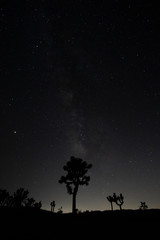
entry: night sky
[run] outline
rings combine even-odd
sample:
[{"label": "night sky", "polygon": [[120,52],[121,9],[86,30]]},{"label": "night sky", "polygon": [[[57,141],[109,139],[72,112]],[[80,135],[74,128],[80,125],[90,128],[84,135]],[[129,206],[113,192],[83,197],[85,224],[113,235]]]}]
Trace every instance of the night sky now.
[{"label": "night sky", "polygon": [[149,208],[160,208],[160,18],[158,5],[153,1],[130,0],[126,1],[120,0],[69,0],[65,1],[57,0],[37,0],[9,1],[5,0],[0,3],[1,22],[0,27],[0,127],[0,188],[7,189],[11,194],[20,187],[28,189],[31,197],[42,202],[42,209],[50,209],[50,202],[55,200],[56,204],[55,211],[62,206],[64,212],[71,211],[71,203],[72,197],[67,193],[65,185],[61,185],[57,182],[64,173],[63,167],[72,155],[94,165],[87,174],[91,177],[90,185],[80,188],[77,197],[77,207],[81,210],[103,210],[110,209],[110,204],[105,197],[114,193],[123,193],[125,199],[124,208],[137,209],[140,205],[140,201],[146,201]]}]

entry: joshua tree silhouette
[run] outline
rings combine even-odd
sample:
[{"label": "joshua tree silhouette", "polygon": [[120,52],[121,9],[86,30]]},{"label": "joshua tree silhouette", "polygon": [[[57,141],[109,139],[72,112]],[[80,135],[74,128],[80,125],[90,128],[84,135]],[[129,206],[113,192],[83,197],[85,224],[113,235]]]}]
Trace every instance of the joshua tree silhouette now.
[{"label": "joshua tree silhouette", "polygon": [[75,213],[76,213],[76,198],[78,190],[80,185],[88,185],[90,180],[90,177],[85,175],[92,166],[92,164],[87,164],[86,162],[79,158],[76,158],[72,156],[70,160],[66,164],[63,168],[67,173],[66,176],[61,176],[59,183],[65,183],[66,185],[67,190],[69,194],[73,195],[72,202],[72,212]]},{"label": "joshua tree silhouette", "polygon": [[56,207],[55,201],[53,201],[50,203],[51,207],[51,212],[54,212],[55,205]]},{"label": "joshua tree silhouette", "polygon": [[113,196],[108,196],[107,199],[111,204],[111,208],[113,211],[113,202],[115,202],[120,208],[120,210],[122,210],[122,206],[124,202],[124,196],[120,193],[119,197],[118,195],[117,197],[116,193],[113,193]]},{"label": "joshua tree silhouette", "polygon": [[141,202],[140,201],[141,205],[139,209],[141,210],[145,210],[149,208],[148,207],[145,202]]},{"label": "joshua tree silhouette", "polygon": [[111,206],[111,210],[113,211],[113,200],[114,200],[112,196],[107,196],[109,197],[106,197],[109,202],[110,202]]},{"label": "joshua tree silhouette", "polygon": [[120,210],[122,210],[122,206],[124,203],[124,197],[120,192],[120,194],[121,195],[117,196],[116,197],[115,203],[120,207]]}]

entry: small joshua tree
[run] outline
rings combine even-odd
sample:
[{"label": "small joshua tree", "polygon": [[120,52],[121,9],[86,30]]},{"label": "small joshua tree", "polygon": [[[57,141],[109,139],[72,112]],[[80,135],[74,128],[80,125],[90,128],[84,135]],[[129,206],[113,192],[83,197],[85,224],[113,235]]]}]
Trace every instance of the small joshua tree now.
[{"label": "small joshua tree", "polygon": [[109,202],[110,202],[111,206],[111,210],[113,211],[113,197],[111,196],[107,196],[109,197],[106,197]]},{"label": "small joshua tree", "polygon": [[124,197],[120,192],[120,195],[118,196],[116,196],[116,201],[115,202],[120,208],[120,210],[122,210],[122,206],[124,203]]},{"label": "small joshua tree", "polygon": [[53,201],[50,203],[51,207],[51,212],[54,212],[55,205],[56,207],[55,201]]},{"label": "small joshua tree", "polygon": [[76,198],[78,190],[80,185],[88,185],[90,180],[90,177],[85,175],[92,166],[91,164],[87,164],[86,162],[79,158],[76,158],[72,156],[71,158],[63,168],[67,173],[66,176],[61,176],[59,183],[65,183],[66,185],[67,190],[70,195],[73,195],[72,202],[72,212],[75,213],[76,213]]},{"label": "small joshua tree", "polygon": [[120,193],[119,197],[118,195],[117,197],[116,193],[113,193],[113,196],[108,196],[107,199],[111,204],[111,208],[113,211],[113,202],[115,202],[120,208],[120,210],[122,210],[122,206],[124,202],[124,198],[122,194]]},{"label": "small joshua tree", "polygon": [[145,202],[141,202],[140,201],[141,205],[139,209],[141,210],[145,210],[149,208],[148,207]]}]

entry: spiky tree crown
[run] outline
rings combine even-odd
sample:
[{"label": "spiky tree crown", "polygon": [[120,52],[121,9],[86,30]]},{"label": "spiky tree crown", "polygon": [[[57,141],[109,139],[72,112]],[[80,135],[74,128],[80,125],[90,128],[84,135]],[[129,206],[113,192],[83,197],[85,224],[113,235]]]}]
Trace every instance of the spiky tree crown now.
[{"label": "spiky tree crown", "polygon": [[92,166],[91,164],[87,164],[86,162],[79,158],[71,157],[70,161],[68,161],[66,165],[63,167],[64,171],[68,172],[67,173],[66,176],[62,176],[59,181],[59,183],[65,183],[69,194],[73,194],[73,190],[71,186],[72,185],[76,186],[81,185],[88,185],[89,181],[90,181],[90,177],[85,175],[87,172]]}]

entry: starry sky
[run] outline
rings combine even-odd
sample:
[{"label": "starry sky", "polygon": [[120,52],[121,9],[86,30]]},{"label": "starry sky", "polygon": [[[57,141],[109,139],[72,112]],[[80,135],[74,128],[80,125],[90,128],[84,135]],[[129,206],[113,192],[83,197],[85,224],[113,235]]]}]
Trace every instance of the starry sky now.
[{"label": "starry sky", "polygon": [[154,1],[123,0],[70,0],[66,1],[56,0],[34,0],[12,1],[6,0],[0,2],[0,14],[1,18],[0,31],[0,51],[1,55],[0,74],[0,121],[1,125],[0,144],[0,188],[5,188],[12,194],[17,188],[22,187],[29,190],[30,195],[38,201],[42,200],[42,209],[50,209],[50,202],[55,200],[56,204],[55,211],[62,206],[64,212],[71,211],[71,196],[67,194],[65,185],[61,185],[57,182],[64,173],[63,167],[72,155],[94,165],[89,171],[91,179],[89,186],[80,187],[77,198],[77,207],[81,210],[102,210],[111,209],[106,197],[114,192],[123,194],[125,199],[124,208],[137,209],[140,205],[140,201],[146,201],[149,208],[160,208],[160,86],[160,19],[158,7]]}]

